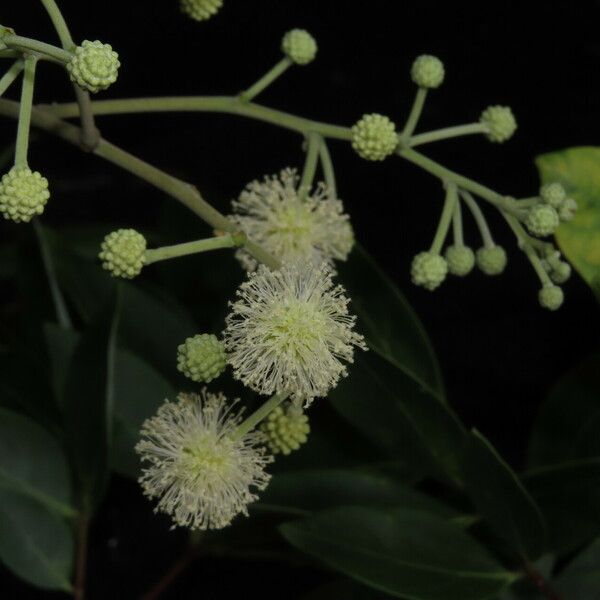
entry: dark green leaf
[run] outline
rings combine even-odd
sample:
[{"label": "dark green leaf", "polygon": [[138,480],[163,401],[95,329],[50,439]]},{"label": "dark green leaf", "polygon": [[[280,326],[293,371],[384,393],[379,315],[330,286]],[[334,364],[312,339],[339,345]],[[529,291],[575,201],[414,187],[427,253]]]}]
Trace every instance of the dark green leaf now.
[{"label": "dark green leaf", "polygon": [[448,600],[452,598],[471,600],[486,598],[498,593],[515,579],[515,575],[505,571],[482,547],[459,528],[434,515],[412,510],[397,510],[392,513],[374,509],[342,507],[318,513],[303,520],[282,525],[281,530],[286,539],[297,548],[322,561],[328,566],[370,586],[394,596],[416,600]]},{"label": "dark green leaf", "polygon": [[558,554],[565,553],[576,549],[581,545],[600,534],[600,459],[585,459],[580,461],[573,461],[550,467],[539,468],[525,473],[522,480],[541,510],[548,525],[550,550]]},{"label": "dark green leaf", "polygon": [[260,498],[259,506],[267,505],[293,511],[300,514],[343,505],[379,507],[400,507],[430,512],[446,518],[458,516],[457,512],[424,494],[417,491],[384,473],[354,470],[332,469],[320,469],[276,474]]},{"label": "dark green leaf", "polygon": [[114,419],[115,425],[112,450],[112,465],[116,471],[126,476],[135,477],[139,476],[139,460],[134,450],[135,446],[139,439],[139,434],[143,421],[154,414],[159,406],[168,398],[174,399],[175,393],[168,381],[137,356],[126,350],[118,349],[116,357],[114,384]]},{"label": "dark green leaf", "polygon": [[571,599],[600,600],[600,537],[592,543],[571,561],[553,584],[553,587],[566,598]]},{"label": "dark green leaf", "polygon": [[55,396],[59,405],[64,406],[65,396],[65,387],[70,365],[73,355],[81,337],[79,333],[71,329],[66,329],[53,323],[45,323],[44,330],[48,352],[48,357],[50,364],[52,385]]},{"label": "dark green leaf", "polygon": [[71,459],[75,469],[84,505],[86,510],[96,505],[102,498],[108,478],[108,456],[113,420],[115,344],[119,312],[118,306],[102,312],[83,334],[73,354],[65,387],[65,422],[71,453]]},{"label": "dark green leaf", "polygon": [[533,466],[549,465],[580,458],[600,456],[600,355],[594,355],[571,371],[558,382],[541,408],[533,430],[528,462]]},{"label": "dark green leaf", "polygon": [[478,431],[473,431],[466,448],[464,465],[465,473],[465,481],[467,492],[478,511],[489,524],[495,533],[507,543],[512,550],[530,561],[538,558],[544,551],[546,535],[545,523],[539,509],[516,475],[487,440]]},{"label": "dark green leaf", "polygon": [[7,567],[29,583],[41,588],[67,591],[71,589],[70,580],[74,554],[74,543],[71,529],[63,519],[47,509],[44,505],[29,497],[14,493],[2,492],[0,503],[0,557]]},{"label": "dark green leaf", "polygon": [[335,408],[351,423],[375,444],[422,476],[426,475],[458,481],[461,476],[460,460],[465,434],[461,424],[453,413],[433,395],[418,384],[404,372],[374,352],[359,352],[356,356],[348,377],[339,384],[329,397]]}]

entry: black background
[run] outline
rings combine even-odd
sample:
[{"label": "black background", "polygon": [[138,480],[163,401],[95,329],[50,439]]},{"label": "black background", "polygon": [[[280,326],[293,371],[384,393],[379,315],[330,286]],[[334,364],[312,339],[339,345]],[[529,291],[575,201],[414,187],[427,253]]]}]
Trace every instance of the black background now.
[{"label": "black background", "polygon": [[[293,26],[311,30],[319,44],[318,59],[309,66],[293,68],[260,97],[260,103],[328,122],[350,125],[366,112],[381,112],[402,124],[414,98],[408,70],[416,54],[431,53],[443,58],[446,68],[445,84],[429,96],[419,131],[472,121],[490,104],[510,104],[520,124],[516,135],[506,144],[494,145],[479,137],[448,141],[421,148],[429,156],[501,192],[518,197],[534,195],[539,185],[534,156],[570,146],[599,144],[600,39],[597,34],[600,4],[592,1],[500,2],[479,4],[477,9],[461,2],[293,0],[225,0],[226,7],[211,21],[199,24],[180,16],[175,0],[109,2],[68,0],[60,3],[76,39],[102,39],[119,51],[123,64],[119,80],[102,98],[186,94],[231,94],[249,85],[278,59],[281,35]],[[479,427],[517,468],[523,465],[528,435],[538,406],[557,377],[597,347],[599,318],[593,295],[577,276],[565,285],[566,303],[556,314],[542,310],[537,303],[538,280],[501,220],[487,210],[496,240],[506,246],[510,262],[504,275],[492,279],[476,273],[461,281],[452,278],[433,294],[410,285],[409,269],[412,256],[430,244],[443,198],[440,183],[411,165],[394,158],[377,165],[359,159],[345,142],[330,142],[340,190],[359,239],[400,286],[421,317],[439,355],[451,403],[468,426]],[[288,166],[302,166],[301,138],[266,124],[226,115],[187,114],[101,117],[98,122],[105,138],[194,183],[222,211],[248,181]],[[43,219],[52,225],[105,220],[131,226],[156,222],[165,196],[114,167],[43,135],[34,145],[30,163],[52,181],[54,196]],[[241,563],[212,560],[197,563],[167,597],[238,597],[240,589],[252,589],[268,597],[299,597],[314,583],[309,571],[284,568],[268,562]],[[116,594],[114,572],[92,571],[92,597],[133,598],[144,582],[150,583],[165,567],[179,538],[157,537],[152,559],[128,562],[118,571],[123,592]],[[27,36],[54,42],[53,32],[38,1],[2,2],[0,21]],[[71,89],[56,67],[42,64],[36,101],[70,101]],[[109,509],[96,534],[99,546],[109,543],[107,528],[119,529],[119,513]],[[0,581],[9,586],[7,597],[25,597],[22,587],[6,573]],[[15,123],[1,120],[0,140],[11,141]],[[475,248],[478,244],[476,231],[468,225],[467,236]],[[11,225],[1,224],[0,235],[11,237]],[[140,557],[130,539],[124,552]],[[175,243],[178,234],[161,222]],[[135,588],[126,586],[127,577],[138,579]],[[135,510],[148,510],[141,500]]]}]

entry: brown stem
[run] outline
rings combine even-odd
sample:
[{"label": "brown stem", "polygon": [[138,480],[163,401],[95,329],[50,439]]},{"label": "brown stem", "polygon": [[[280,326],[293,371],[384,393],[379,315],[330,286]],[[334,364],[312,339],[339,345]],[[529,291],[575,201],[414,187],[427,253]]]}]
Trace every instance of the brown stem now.
[{"label": "brown stem", "polygon": [[558,594],[555,590],[552,589],[548,582],[537,569],[534,568],[531,564],[526,562],[523,568],[526,575],[533,584],[548,600],[565,600],[562,595]]},{"label": "brown stem", "polygon": [[75,600],[84,600],[85,594],[85,585],[86,573],[87,555],[89,520],[86,514],[82,513],[78,523],[77,535],[78,533],[75,573],[73,596]]},{"label": "brown stem", "polygon": [[180,557],[158,581],[155,585],[142,596],[140,600],[157,600],[175,580],[183,573],[196,557],[196,550],[194,547],[190,547],[184,555]]}]

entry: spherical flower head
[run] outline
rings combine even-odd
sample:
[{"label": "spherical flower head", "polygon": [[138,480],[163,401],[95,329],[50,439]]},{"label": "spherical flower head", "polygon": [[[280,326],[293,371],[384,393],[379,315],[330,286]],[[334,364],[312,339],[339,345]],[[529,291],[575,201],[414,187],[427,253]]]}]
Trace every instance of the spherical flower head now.
[{"label": "spherical flower head", "polygon": [[577,209],[577,202],[571,198],[566,198],[563,204],[560,208],[558,212],[560,221],[567,222],[571,221],[574,217],[576,213]]},{"label": "spherical flower head", "polygon": [[191,18],[197,21],[204,21],[209,19],[219,11],[223,5],[223,0],[180,0],[180,7],[183,12]]},{"label": "spherical flower head", "polygon": [[283,53],[291,59],[295,63],[299,65],[305,65],[313,61],[317,53],[318,47],[316,41],[310,33],[302,29],[293,29],[285,34],[282,40],[281,47]]},{"label": "spherical flower head", "polygon": [[261,425],[261,430],[265,435],[269,448],[273,454],[281,453],[287,455],[296,450],[307,441],[307,437],[310,430],[308,419],[301,408],[293,403],[289,403],[287,407],[278,406],[272,411]]},{"label": "spherical flower head", "polygon": [[570,278],[572,271],[571,267],[567,262],[561,261],[553,265],[552,269],[550,272],[550,276],[553,282],[559,284],[563,284]]},{"label": "spherical flower head", "polygon": [[333,286],[331,272],[325,264],[318,266],[308,263],[285,263],[279,271],[272,271],[261,265],[239,288],[236,302],[232,303],[224,335],[229,364],[233,367],[234,377],[261,394],[285,393],[298,403],[303,402],[307,405],[316,397],[324,397],[347,373],[345,363],[352,362],[355,347],[366,349],[363,337],[354,331],[355,317],[348,314],[348,303],[343,286]]},{"label": "spherical flower head", "polygon": [[517,128],[516,120],[510,108],[505,106],[491,106],[484,110],[480,118],[480,122],[487,128],[487,136],[490,141],[497,143],[501,143],[511,138]]},{"label": "spherical flower head", "polygon": [[143,235],[132,229],[119,229],[108,234],[102,243],[99,255],[103,268],[109,271],[113,276],[127,279],[131,279],[137,276],[141,271],[145,261],[146,241]]},{"label": "spherical flower head", "polygon": [[425,54],[416,58],[412,65],[411,72],[411,77],[414,83],[420,87],[432,89],[437,88],[444,82],[445,72],[444,66],[441,60],[435,56]]},{"label": "spherical flower head", "polygon": [[564,300],[564,294],[562,289],[555,285],[545,285],[539,290],[538,299],[541,306],[549,310],[555,311],[561,306]]},{"label": "spherical flower head", "polygon": [[473,251],[471,248],[464,246],[452,245],[447,248],[445,252],[445,256],[449,272],[454,275],[459,276],[465,276],[471,272],[475,264],[475,256]]},{"label": "spherical flower head", "polygon": [[438,254],[433,252],[422,252],[414,256],[411,267],[411,277],[414,284],[421,286],[431,291],[435,290],[445,280],[448,270],[448,266],[446,260]]},{"label": "spherical flower head", "polygon": [[364,159],[374,161],[380,161],[393,154],[398,143],[398,136],[395,125],[388,117],[374,113],[365,115],[351,128],[351,140],[353,149]]},{"label": "spherical flower head", "polygon": [[[348,215],[344,213],[343,203],[330,195],[328,188],[320,183],[315,190],[303,198],[299,196],[297,186],[299,178],[293,169],[285,169],[277,176],[265,177],[263,181],[252,181],[232,204],[234,213],[230,218],[250,240],[260,245],[282,262],[306,261],[318,265],[325,262],[332,268],[335,260],[345,261],[354,244],[354,236]],[[254,271],[259,265],[244,249],[240,249],[236,255],[247,271]]]},{"label": "spherical flower head", "polygon": [[478,250],[476,254],[476,264],[483,273],[487,275],[497,275],[503,272],[507,263],[507,258],[506,253],[502,247],[496,245],[489,247],[483,247]]},{"label": "spherical flower head", "polygon": [[0,211],[6,219],[16,222],[29,222],[34,216],[42,214],[45,206],[50,196],[47,179],[41,176],[40,172],[33,172],[27,167],[19,167],[15,166],[7,173],[3,175],[0,181]]},{"label": "spherical flower head", "polygon": [[186,339],[184,343],[178,346],[177,365],[178,370],[191,380],[198,382],[203,382],[207,383],[218,377],[224,370],[226,366],[226,357],[225,346],[215,335],[207,334],[200,334]]},{"label": "spherical flower head", "polygon": [[270,478],[264,469],[272,459],[261,445],[265,439],[262,433],[254,431],[240,437],[235,434],[241,419],[240,413],[235,413],[223,394],[212,394],[203,389],[200,394],[181,394],[176,402],[165,402],[154,416],[144,422],[136,449],[145,467],[139,480],[145,495],[158,501],[155,511],[172,515],[173,527],[180,526],[195,529],[219,529],[229,525],[238,514],[248,515],[246,506],[257,499],[255,492],[266,487]]},{"label": "spherical flower head", "polygon": [[540,190],[540,196],[543,202],[558,210],[563,204],[566,199],[566,192],[563,186],[557,182],[552,182],[542,186]]},{"label": "spherical flower head", "polygon": [[539,204],[534,206],[528,211],[525,223],[528,230],[534,235],[542,237],[550,235],[555,231],[559,224],[559,216],[556,210],[551,206],[547,204]]},{"label": "spherical flower head", "polygon": [[73,56],[66,66],[70,76],[71,81],[84,90],[94,93],[106,89],[116,81],[118,76],[118,71],[120,67],[119,56],[110,45],[97,41],[86,40],[79,46],[75,48]]}]

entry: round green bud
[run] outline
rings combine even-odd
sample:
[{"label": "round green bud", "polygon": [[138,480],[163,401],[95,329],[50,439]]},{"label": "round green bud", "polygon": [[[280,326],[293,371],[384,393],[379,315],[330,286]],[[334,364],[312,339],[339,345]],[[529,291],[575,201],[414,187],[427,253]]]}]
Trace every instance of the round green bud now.
[{"label": "round green bud", "polygon": [[432,89],[440,86],[444,80],[445,74],[444,65],[440,59],[431,55],[421,55],[415,59],[412,65],[411,72],[411,77],[414,83],[420,87]]},{"label": "round green bud", "polygon": [[374,113],[365,115],[351,128],[351,139],[353,148],[363,159],[374,161],[381,161],[392,154],[397,146],[398,142],[398,137],[394,123],[388,117]]},{"label": "round green bud", "polygon": [[445,252],[445,256],[449,272],[454,275],[461,276],[465,276],[471,272],[475,264],[475,256],[473,251],[471,248],[464,246],[450,245]]},{"label": "round green bud", "polygon": [[577,209],[577,203],[574,199],[570,198],[566,198],[563,204],[560,208],[558,212],[559,217],[560,221],[567,222],[571,221],[575,216]]},{"label": "round green bud", "polygon": [[103,268],[109,271],[112,276],[128,279],[136,277],[141,271],[145,262],[146,241],[143,235],[132,229],[119,229],[108,234],[102,243],[99,255]]},{"label": "round green bud", "polygon": [[305,65],[313,61],[317,53],[318,48],[316,41],[310,33],[302,29],[294,29],[287,32],[282,39],[281,48],[284,54],[290,58],[295,63],[299,65]]},{"label": "round green bud", "polygon": [[217,377],[225,370],[227,359],[224,343],[219,341],[215,335],[209,334],[200,334],[186,339],[184,343],[178,346],[177,365],[178,370],[190,379],[196,382],[203,382],[208,383]]},{"label": "round green bud", "polygon": [[561,261],[552,265],[552,269],[550,272],[550,276],[553,281],[558,284],[564,283],[570,278],[572,270],[570,265],[567,262]]},{"label": "round green bud", "polygon": [[421,286],[431,291],[439,287],[446,277],[448,270],[448,266],[445,259],[438,254],[428,251],[417,254],[413,259],[411,269],[411,277],[414,284]]},{"label": "round green bud", "polygon": [[566,192],[563,186],[559,182],[554,182],[543,185],[540,190],[540,196],[542,201],[556,209],[559,209],[563,204],[566,199]]},{"label": "round green bud", "polygon": [[14,167],[0,179],[0,211],[6,219],[16,222],[28,222],[36,215],[41,215],[50,196],[48,188],[48,181],[38,172],[33,172],[27,167]]},{"label": "round green bud", "polygon": [[539,302],[542,307],[553,311],[558,309],[562,304],[564,300],[564,295],[563,291],[559,286],[549,284],[551,285],[545,285],[539,290],[538,297]]},{"label": "round green bud", "polygon": [[487,128],[487,136],[490,141],[498,143],[502,143],[512,137],[517,128],[517,124],[514,115],[509,107],[501,106],[490,106],[481,113],[480,122]]},{"label": "round green bud", "polygon": [[94,93],[106,89],[117,80],[120,63],[117,54],[110,45],[97,41],[86,40],[79,46],[75,48],[73,56],[66,66],[70,76],[71,81],[84,90]]},{"label": "round green bud", "polygon": [[487,275],[497,275],[503,272],[507,263],[507,258],[506,253],[502,247],[496,245],[489,247],[483,247],[478,250],[476,254],[476,263],[480,270]]},{"label": "round green bud", "polygon": [[191,18],[197,21],[204,21],[209,19],[219,11],[223,5],[223,0],[180,0],[180,7],[183,12]]},{"label": "round green bud", "polygon": [[310,430],[309,420],[300,407],[290,403],[285,409],[280,406],[276,407],[267,417],[261,425],[261,430],[264,434],[269,448],[273,454],[281,453],[287,455],[298,448],[307,441],[307,437]]},{"label": "round green bud", "polygon": [[525,223],[528,230],[534,235],[542,237],[550,235],[555,231],[559,224],[559,216],[556,210],[551,206],[547,204],[539,204],[534,206],[528,211]]}]

